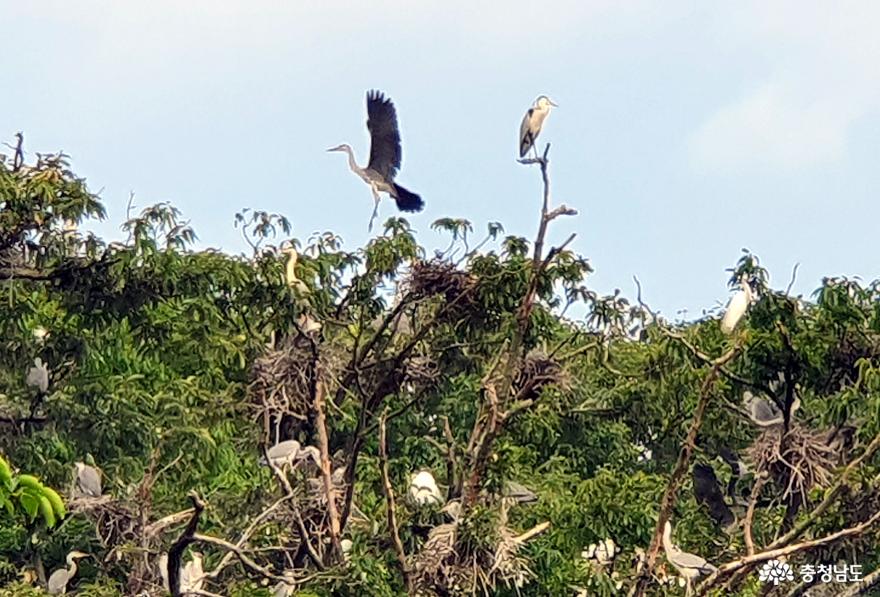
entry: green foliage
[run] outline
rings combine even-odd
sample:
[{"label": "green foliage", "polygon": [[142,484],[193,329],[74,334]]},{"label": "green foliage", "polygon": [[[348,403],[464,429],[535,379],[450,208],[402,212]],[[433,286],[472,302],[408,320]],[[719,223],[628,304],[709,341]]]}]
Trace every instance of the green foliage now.
[{"label": "green foliage", "polygon": [[[207,502],[197,530],[235,544],[245,534],[244,549],[270,580],[234,559],[205,587],[229,595],[268,595],[286,568],[300,572],[299,595],[401,595],[406,585],[389,530],[378,435],[380,413],[388,413],[389,480],[395,494],[397,529],[410,566],[415,567],[439,525],[454,525],[456,554],[445,559],[445,570],[498,595],[618,594],[618,586],[633,582],[635,550],[647,548],[714,359],[736,350],[708,390],[711,397],[690,459],[712,464],[724,488],[731,472],[716,459],[723,447],[750,454],[767,438],[739,412],[744,390],[771,396],[784,407],[799,397],[798,429],[816,436],[843,424],[855,426],[853,444],[831,467],[832,476],[880,432],[880,284],[828,278],[810,302],[769,287],[769,275],[747,251],[732,271],[731,286],[748,277],[760,297],[734,335],[723,335],[714,316],[674,326],[618,293],[602,297],[586,284],[593,268],[585,258],[563,249],[542,265],[530,240],[509,236],[494,222],[476,244],[471,221],[444,217],[432,226],[450,236],[449,247],[429,260],[405,218],[392,218],[365,247],[349,252],[332,232],[286,241],[297,252],[294,273],[301,286],[286,280],[287,257],[275,243],[291,225],[282,215],[244,209],[234,220],[254,253],[248,258],[190,249],[196,233],[168,203],[148,207],[125,222],[126,242],[108,244],[67,224],[104,216],[100,203],[60,156],[40,156],[31,167],[15,156],[0,162],[0,450],[24,470],[39,472],[40,481],[0,463],[0,553],[0,595],[38,594],[27,582],[38,558],[49,573],[75,548],[95,555],[72,582],[81,596],[158,592],[157,556],[179,538],[193,491]],[[259,459],[264,448],[286,438],[316,447],[322,441],[316,396],[323,396],[331,470],[350,466],[352,474],[339,488],[342,511],[349,480],[357,509],[341,528],[351,548],[343,558],[330,548],[328,509],[322,479],[310,464],[289,471],[291,494]],[[680,546],[720,564],[744,553],[742,530],[722,533],[694,497],[688,469],[670,511]],[[880,507],[876,457],[867,460],[809,532],[814,538],[860,523]],[[769,545],[786,516],[801,522],[825,495],[827,482],[808,487],[800,508],[781,498],[784,476],[777,471],[760,497],[769,503],[754,516],[755,542]],[[793,562],[835,561],[855,551],[867,572],[880,561],[876,528],[793,558]],[[411,476],[429,469],[446,497],[466,502],[456,522],[434,507],[418,507],[405,497]],[[96,502],[62,499],[48,487],[71,487],[74,462],[91,458],[103,470],[105,496]],[[585,547],[611,537],[623,551],[609,568],[599,569],[580,557]],[[500,544],[547,521],[550,526],[518,547],[503,566],[495,564]],[[513,480],[537,493],[537,504],[511,506],[499,498]],[[27,372],[37,357],[50,367],[46,393],[27,385]],[[210,571],[226,553],[217,543],[196,542]],[[311,534],[322,571],[303,548],[299,523]],[[567,321],[562,314],[576,302],[587,308],[582,322]],[[744,579],[730,593],[755,594],[755,579]],[[753,478],[745,476],[736,488],[747,497]],[[536,301],[522,309],[531,288]],[[658,576],[675,574],[662,563]]]}]

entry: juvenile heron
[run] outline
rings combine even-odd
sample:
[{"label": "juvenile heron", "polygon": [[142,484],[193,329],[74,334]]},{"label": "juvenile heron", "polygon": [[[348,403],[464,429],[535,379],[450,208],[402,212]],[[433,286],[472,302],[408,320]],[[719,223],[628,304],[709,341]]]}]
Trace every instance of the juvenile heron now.
[{"label": "juvenile heron", "polygon": [[743,275],[740,281],[740,288],[730,300],[721,321],[720,325],[723,332],[727,334],[732,333],[737,324],[746,312],[749,306],[755,299],[754,295],[747,277]]},{"label": "juvenile heron", "polygon": [[88,557],[89,554],[77,551],[71,551],[66,558],[67,568],[61,568],[52,573],[47,582],[47,590],[49,594],[65,594],[69,582],[75,575],[77,571],[77,567],[76,560],[81,558]]},{"label": "juvenile heron", "polygon": [[367,95],[367,104],[368,118],[367,125],[371,138],[370,158],[366,169],[357,166],[351,146],[347,144],[342,144],[327,150],[347,152],[350,169],[370,186],[375,202],[373,214],[370,221],[370,228],[377,214],[380,199],[379,192],[385,192],[395,199],[398,209],[407,212],[417,212],[423,209],[423,201],[420,196],[395,183],[394,179],[401,165],[402,151],[399,131],[395,107],[391,100],[378,91],[370,91]]},{"label": "juvenile heron", "polygon": [[698,463],[693,466],[693,488],[696,501],[706,505],[710,516],[719,526],[726,527],[734,522],[734,516],[724,499],[720,484],[712,467],[706,464]]},{"label": "juvenile heron", "polygon": [[530,149],[534,148],[534,144],[541,131],[542,127],[544,121],[551,111],[551,106],[559,107],[548,97],[541,94],[534,103],[533,107],[529,108],[524,117],[521,124],[519,140],[519,146],[520,158],[523,158]]},{"label": "juvenile heron", "polygon": [[100,497],[102,493],[102,481],[100,471],[96,468],[81,462],[75,462],[76,476],[73,493],[75,497]]},{"label": "juvenile heron", "polygon": [[670,522],[666,521],[663,534],[663,544],[667,559],[677,569],[679,573],[686,581],[688,595],[692,594],[692,586],[693,580],[704,574],[710,574],[716,571],[716,567],[709,563],[703,558],[697,555],[685,552],[672,543],[672,526]]},{"label": "juvenile heron", "polygon": [[439,506],[444,500],[442,494],[433,476],[430,472],[423,470],[414,475],[411,480],[408,493],[409,498],[411,502],[418,506]]},{"label": "juvenile heron", "polygon": [[[276,444],[267,450],[266,454],[269,463],[276,467],[281,468],[286,465],[291,465],[296,460],[301,448],[301,444],[295,440],[286,440]],[[265,456],[261,461],[264,464],[266,464]]]}]

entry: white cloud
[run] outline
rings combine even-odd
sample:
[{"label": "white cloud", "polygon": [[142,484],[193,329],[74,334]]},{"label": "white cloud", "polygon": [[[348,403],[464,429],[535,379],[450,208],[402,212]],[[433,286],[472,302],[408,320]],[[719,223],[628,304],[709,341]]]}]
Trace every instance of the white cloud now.
[{"label": "white cloud", "polygon": [[753,4],[716,22],[721,36],[739,52],[756,54],[770,67],[761,71],[760,79],[746,80],[748,89],[740,98],[717,109],[689,137],[688,146],[692,159],[698,166],[721,170],[739,171],[756,168],[797,168],[832,162],[846,157],[848,137],[860,119],[880,109],[880,44],[874,26],[880,16],[880,4],[844,3],[829,5],[794,3]]}]

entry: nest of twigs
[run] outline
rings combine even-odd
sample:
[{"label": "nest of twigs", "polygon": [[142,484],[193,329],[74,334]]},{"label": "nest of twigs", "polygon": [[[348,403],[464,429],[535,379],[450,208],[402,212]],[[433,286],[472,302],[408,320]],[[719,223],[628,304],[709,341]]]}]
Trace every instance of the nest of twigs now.
[{"label": "nest of twigs", "polygon": [[824,488],[829,486],[833,479],[833,471],[838,460],[838,451],[834,446],[829,446],[827,432],[818,432],[796,424],[784,435],[781,426],[769,428],[759,436],[748,450],[746,457],[758,472],[768,471],[776,484],[783,490],[782,498],[786,500],[793,496],[806,500],[810,491],[815,488]]},{"label": "nest of twigs", "polygon": [[97,536],[103,548],[112,549],[127,543],[136,543],[143,536],[140,515],[129,502],[115,499],[111,496],[106,495],[99,497],[91,497],[73,498],[68,501],[68,506],[71,512],[82,513],[94,522]]},{"label": "nest of twigs", "polygon": [[465,307],[469,306],[473,300],[471,291],[475,287],[477,279],[469,273],[457,269],[454,264],[439,260],[419,261],[412,266],[407,284],[408,290],[417,298],[425,298],[437,296],[442,296],[447,303],[456,302],[456,304]]},{"label": "nest of twigs", "polygon": [[570,378],[568,374],[556,360],[540,351],[531,351],[524,359],[514,379],[513,389],[517,399],[526,400],[537,400],[544,388],[554,386],[564,391],[570,388]]}]

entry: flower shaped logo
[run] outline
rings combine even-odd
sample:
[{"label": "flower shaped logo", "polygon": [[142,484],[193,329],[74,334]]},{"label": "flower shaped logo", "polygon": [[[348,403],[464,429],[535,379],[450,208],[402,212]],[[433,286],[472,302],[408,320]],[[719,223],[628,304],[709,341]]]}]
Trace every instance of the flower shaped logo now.
[{"label": "flower shaped logo", "polygon": [[786,563],[774,559],[766,562],[759,571],[759,579],[763,582],[772,582],[776,586],[782,581],[792,581],[794,577],[792,568]]}]

